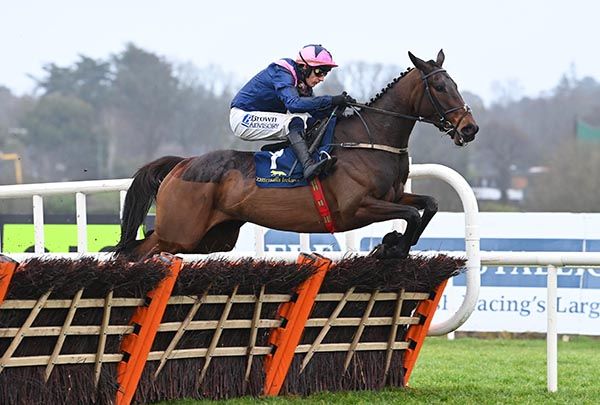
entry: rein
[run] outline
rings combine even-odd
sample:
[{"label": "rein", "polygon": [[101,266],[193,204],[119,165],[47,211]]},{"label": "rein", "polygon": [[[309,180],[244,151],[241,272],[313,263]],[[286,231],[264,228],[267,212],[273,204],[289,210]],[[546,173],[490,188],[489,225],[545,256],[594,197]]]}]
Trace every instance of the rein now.
[{"label": "rein", "polygon": [[417,121],[421,122],[425,122],[434,124],[436,122],[426,119],[425,117],[417,116],[413,116],[399,113],[392,111],[370,106],[365,104],[359,103],[350,103],[347,105],[351,106],[356,113],[360,112],[353,107],[357,107],[361,109],[374,111],[385,115]]},{"label": "rein", "polygon": [[[398,148],[386,145],[376,144],[373,141],[372,135],[370,129],[362,116],[359,111],[355,107],[355,105],[362,106],[358,103],[349,103],[349,105],[352,109],[357,115],[361,121],[367,133],[369,139],[369,143],[350,142],[336,143],[329,144],[332,146],[338,146],[344,148],[349,148],[370,149],[384,151],[396,154],[404,154],[408,153],[408,148]],[[398,114],[391,111],[385,110],[380,110],[387,113]],[[369,108],[373,108],[374,107],[365,106]]]}]

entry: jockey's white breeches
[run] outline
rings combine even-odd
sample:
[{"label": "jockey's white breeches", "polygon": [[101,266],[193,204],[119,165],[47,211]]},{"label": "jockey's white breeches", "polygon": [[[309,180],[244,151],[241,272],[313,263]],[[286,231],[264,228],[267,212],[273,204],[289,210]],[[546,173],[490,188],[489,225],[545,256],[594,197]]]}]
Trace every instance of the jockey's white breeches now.
[{"label": "jockey's white breeches", "polygon": [[311,115],[307,113],[284,113],[255,111],[249,112],[233,107],[230,111],[230,126],[235,135],[241,139],[250,141],[267,140],[285,140],[289,132],[288,125],[293,118],[298,117],[303,120],[305,128],[307,120]]}]

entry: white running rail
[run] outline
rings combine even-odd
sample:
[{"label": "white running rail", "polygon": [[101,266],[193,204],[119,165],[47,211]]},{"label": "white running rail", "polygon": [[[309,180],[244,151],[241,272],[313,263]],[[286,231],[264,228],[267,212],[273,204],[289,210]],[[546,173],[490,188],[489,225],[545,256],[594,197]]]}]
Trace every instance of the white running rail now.
[{"label": "white running rail", "polygon": [[44,221],[43,196],[71,194],[75,195],[76,205],[76,217],[78,240],[78,253],[87,253],[87,214],[86,195],[103,192],[120,191],[120,217],[122,217],[122,209],[127,189],[131,186],[132,179],[119,179],[115,180],[80,181],[13,185],[0,186],[0,199],[15,198],[32,198],[33,210],[34,238],[34,254],[44,254]]}]

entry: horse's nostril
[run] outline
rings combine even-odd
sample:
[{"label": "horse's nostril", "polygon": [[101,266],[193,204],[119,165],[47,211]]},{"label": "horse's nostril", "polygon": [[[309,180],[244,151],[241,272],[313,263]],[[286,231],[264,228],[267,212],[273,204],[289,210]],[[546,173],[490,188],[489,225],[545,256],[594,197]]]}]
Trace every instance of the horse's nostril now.
[{"label": "horse's nostril", "polygon": [[478,131],[478,126],[473,124],[467,124],[461,129],[461,133],[465,139],[465,140],[470,141],[474,140],[475,135]]}]

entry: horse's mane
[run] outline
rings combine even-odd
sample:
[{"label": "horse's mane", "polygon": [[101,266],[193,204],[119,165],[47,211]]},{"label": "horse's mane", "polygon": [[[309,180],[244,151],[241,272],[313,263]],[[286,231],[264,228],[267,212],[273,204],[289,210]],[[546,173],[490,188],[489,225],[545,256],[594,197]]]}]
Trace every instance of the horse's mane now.
[{"label": "horse's mane", "polygon": [[[400,76],[396,77],[391,81],[366,103],[367,106],[371,106],[378,100],[390,89],[413,69],[412,67],[408,67],[404,72],[400,73]],[[338,122],[341,119],[353,118],[357,114],[353,110],[352,114],[344,115],[338,118]]]},{"label": "horse's mane", "polygon": [[[366,103],[367,106],[372,106],[372,104],[378,100],[390,89],[402,78],[408,74],[414,68],[409,67],[397,77],[395,78],[389,83],[379,92]],[[441,66],[437,64],[437,62],[433,60],[429,60],[427,63],[432,65],[438,68],[441,68]]]},{"label": "horse's mane", "polygon": [[413,69],[409,67],[408,66],[407,70],[401,73],[400,76],[396,77],[383,88],[373,97],[372,97],[367,104],[365,105],[370,106],[378,100],[390,89],[401,79]]}]

